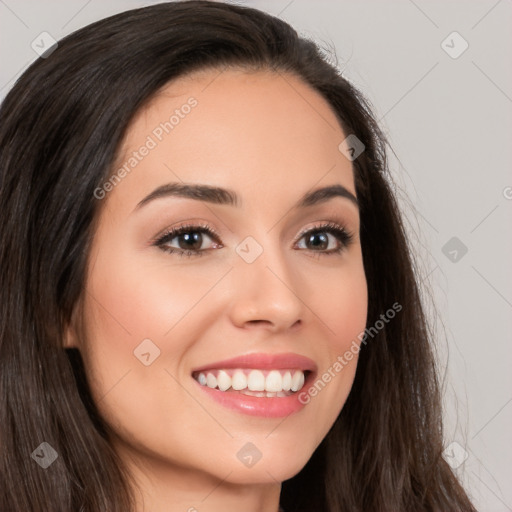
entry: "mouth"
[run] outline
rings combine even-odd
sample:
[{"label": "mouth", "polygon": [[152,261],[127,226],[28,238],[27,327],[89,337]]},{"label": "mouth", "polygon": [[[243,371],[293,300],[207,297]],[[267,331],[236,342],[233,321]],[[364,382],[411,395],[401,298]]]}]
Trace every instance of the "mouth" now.
[{"label": "mouth", "polygon": [[280,417],[289,415],[302,409],[305,405],[298,398],[302,389],[306,387],[313,379],[317,371],[317,365],[311,359],[292,353],[284,354],[251,354],[227,360],[217,362],[197,368],[192,371],[192,377],[204,392],[221,405],[245,414],[267,417]]},{"label": "mouth", "polygon": [[192,376],[201,386],[206,386],[212,389],[216,389],[222,392],[236,392],[247,396],[266,397],[270,398],[275,397],[284,397],[289,396],[301,390],[304,385],[306,378],[311,372],[307,370],[294,369],[290,370],[286,369],[274,369],[270,370],[258,369],[226,369],[215,369],[203,372],[194,372]]}]

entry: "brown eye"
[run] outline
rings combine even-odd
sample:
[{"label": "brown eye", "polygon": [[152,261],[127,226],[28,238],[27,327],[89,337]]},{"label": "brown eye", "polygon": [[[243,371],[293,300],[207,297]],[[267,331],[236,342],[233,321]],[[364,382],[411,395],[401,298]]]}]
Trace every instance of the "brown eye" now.
[{"label": "brown eye", "polygon": [[321,233],[315,233],[309,234],[306,238],[306,245],[310,244],[308,248],[324,250],[328,249],[329,242],[329,238],[327,234],[319,232]]},{"label": "brown eye", "polygon": [[[176,253],[182,256],[202,255],[209,249],[221,247],[220,243],[214,242],[219,239],[216,234],[207,226],[182,226],[171,230],[163,235],[153,244],[168,253]],[[211,247],[203,247],[209,240],[214,243],[210,243]]]},{"label": "brown eye", "polygon": [[300,247],[316,252],[322,253],[327,255],[340,253],[350,244],[354,237],[342,227],[336,224],[329,223],[322,226],[318,226],[312,229],[306,231],[301,234],[300,240],[305,240],[305,246]]},{"label": "brown eye", "polygon": [[199,232],[186,232],[188,233],[183,233],[174,237],[178,240],[179,248],[186,250],[200,250],[203,244],[203,234]]}]

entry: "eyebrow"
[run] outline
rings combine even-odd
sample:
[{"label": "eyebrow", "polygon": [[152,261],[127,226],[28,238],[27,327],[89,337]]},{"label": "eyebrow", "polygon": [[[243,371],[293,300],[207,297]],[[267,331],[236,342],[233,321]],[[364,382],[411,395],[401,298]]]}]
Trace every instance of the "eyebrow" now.
[{"label": "eyebrow", "polygon": [[[199,184],[170,183],[158,187],[140,201],[136,206],[135,210],[139,209],[153,200],[169,197],[176,197],[194,199],[220,205],[225,205],[239,207],[241,203],[239,196],[234,191],[214,186]],[[316,205],[327,201],[335,197],[339,197],[347,199],[353,203],[356,207],[359,207],[358,201],[355,195],[342,185],[337,184],[316,189],[308,192],[296,203],[295,207],[302,208]]]}]

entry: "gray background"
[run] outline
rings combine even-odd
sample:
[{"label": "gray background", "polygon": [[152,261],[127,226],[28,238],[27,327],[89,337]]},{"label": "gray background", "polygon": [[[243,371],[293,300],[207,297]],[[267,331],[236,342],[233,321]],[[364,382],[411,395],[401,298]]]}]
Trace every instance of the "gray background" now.
[{"label": "gray background", "polygon": [[[412,241],[418,256],[418,270],[436,337],[444,392],[446,458],[455,468],[479,509],[484,512],[512,511],[512,452],[510,440],[512,417],[511,335],[512,275],[510,268],[512,241],[510,226],[512,203],[511,147],[512,71],[510,52],[512,40],[512,4],[511,0],[452,1],[400,0],[381,2],[283,0],[236,2],[265,10],[290,22],[300,33],[314,39],[335,55],[346,76],[362,89],[370,100],[394,150],[390,163]],[[117,12],[158,2],[81,0],[56,1],[0,0],[0,100],[5,96],[23,70],[37,57],[31,45],[44,30],[57,39],[91,22]],[[455,31],[468,43],[468,49],[456,58],[464,44]]]}]

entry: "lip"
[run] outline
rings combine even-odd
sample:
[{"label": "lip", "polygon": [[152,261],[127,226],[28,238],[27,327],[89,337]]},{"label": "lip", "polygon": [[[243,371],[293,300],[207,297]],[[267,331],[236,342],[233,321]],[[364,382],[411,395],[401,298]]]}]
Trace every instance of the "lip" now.
[{"label": "lip", "polygon": [[[298,412],[307,405],[299,401],[298,397],[301,391],[286,397],[257,397],[245,395],[235,392],[225,392],[202,385],[193,378],[195,383],[207,396],[226,408],[248,415],[269,418],[285,417]],[[314,380],[317,373],[317,364],[309,358],[293,353],[271,354],[258,353],[245,355],[226,360],[219,361],[198,367],[192,370],[192,373],[217,369],[245,369],[249,368],[266,370],[271,369],[297,369],[307,372],[303,389],[307,389]]]},{"label": "lip", "polygon": [[303,371],[317,372],[317,364],[312,360],[304,356],[293,353],[267,354],[263,353],[256,353],[254,354],[248,354],[225,360],[215,362],[199,367],[193,369],[191,373],[217,369],[234,369],[238,368],[243,369],[261,369],[265,370],[270,369],[299,369]]}]

